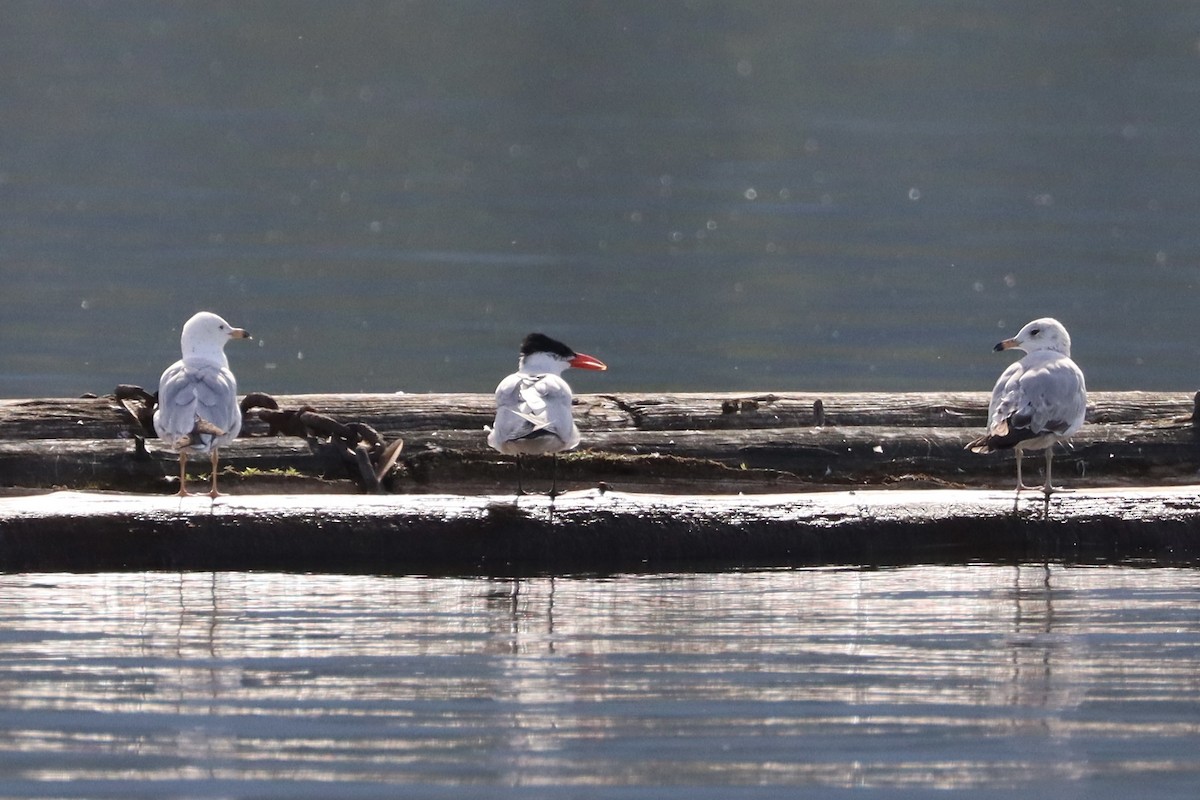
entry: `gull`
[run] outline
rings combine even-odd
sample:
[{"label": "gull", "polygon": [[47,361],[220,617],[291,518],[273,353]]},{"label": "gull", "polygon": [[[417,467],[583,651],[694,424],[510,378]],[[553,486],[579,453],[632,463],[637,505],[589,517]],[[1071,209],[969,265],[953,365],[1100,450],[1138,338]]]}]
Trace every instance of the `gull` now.
[{"label": "gull", "polygon": [[1017,492],[1035,488],[1023,485],[1021,468],[1023,451],[1044,449],[1046,464],[1043,490],[1047,498],[1055,490],[1051,481],[1051,462],[1054,445],[1076,433],[1084,423],[1087,401],[1084,374],[1070,357],[1071,338],[1062,324],[1051,318],[1041,318],[1028,323],[1013,337],[1000,342],[993,347],[996,352],[1011,349],[1023,350],[1026,355],[1006,369],[996,382],[989,407],[989,422],[986,434],[968,444],[966,448],[977,453],[987,453],[1010,448],[1016,452]]},{"label": "gull", "polygon": [[186,489],[186,462],[189,454],[209,454],[211,465],[210,497],[217,498],[218,448],[234,439],[240,431],[242,416],[237,400],[236,379],[230,370],[223,347],[232,338],[251,339],[245,330],[234,327],[213,312],[198,312],[183,325],[181,340],[182,358],[167,368],[160,377],[158,407],[153,416],[154,429],[162,440],[179,454],[180,476],[178,496],[191,496]]},{"label": "gull", "polygon": [[495,392],[496,416],[487,438],[488,444],[499,452],[516,456],[517,464],[518,494],[525,494],[521,484],[522,455],[554,454],[554,474],[550,497],[556,496],[557,452],[578,447],[581,437],[572,415],[572,391],[560,374],[570,367],[594,370],[607,370],[606,364],[591,356],[576,352],[564,344],[541,333],[531,333],[524,340],[520,349],[518,370],[501,381]]}]

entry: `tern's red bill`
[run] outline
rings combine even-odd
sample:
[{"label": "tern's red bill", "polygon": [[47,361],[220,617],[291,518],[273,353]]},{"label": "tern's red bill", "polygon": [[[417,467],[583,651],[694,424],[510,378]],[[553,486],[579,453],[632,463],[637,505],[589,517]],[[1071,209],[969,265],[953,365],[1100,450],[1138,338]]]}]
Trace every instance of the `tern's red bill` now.
[{"label": "tern's red bill", "polygon": [[577,353],[573,359],[569,362],[571,367],[583,369],[596,370],[602,371],[607,370],[607,366],[598,359],[590,355],[581,353]]}]

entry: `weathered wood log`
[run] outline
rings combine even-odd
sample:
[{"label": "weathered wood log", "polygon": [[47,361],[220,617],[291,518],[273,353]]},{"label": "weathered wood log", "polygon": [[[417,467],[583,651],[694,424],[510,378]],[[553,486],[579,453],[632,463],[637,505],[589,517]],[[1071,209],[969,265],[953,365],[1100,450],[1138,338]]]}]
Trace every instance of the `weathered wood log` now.
[{"label": "weathered wood log", "polygon": [[[986,393],[584,395],[576,411],[585,433],[584,448],[561,459],[562,476],[575,485],[605,482],[627,489],[666,491],[777,491],[782,488],[883,484],[1008,486],[1014,478],[1010,456],[978,456],[962,448],[984,425]],[[143,426],[113,398],[0,401],[0,485],[171,492],[175,458],[152,439],[142,444]],[[501,491],[513,480],[511,461],[487,449],[482,431],[493,415],[491,395],[299,395],[276,398],[283,408],[317,408],[312,417],[379,431],[385,437],[407,442],[398,466],[382,483],[388,491]],[[1192,420],[1193,399],[1188,396],[1122,392],[1093,394],[1088,424],[1055,459],[1057,477],[1091,486],[1192,482],[1200,468],[1200,436]],[[240,482],[244,491],[329,491],[361,471],[349,451],[293,437],[265,437],[270,427],[250,414],[240,440],[223,450],[222,464],[234,472],[221,480],[231,490]],[[529,464],[533,477],[548,477],[549,458]],[[1031,458],[1030,471],[1040,467],[1040,458]]]},{"label": "weathered wood log", "polygon": [[[818,427],[813,403],[821,401],[824,426],[925,427],[984,427],[989,396],[985,392],[913,393],[765,393],[593,394],[577,396],[576,415],[582,430],[725,430]],[[405,435],[415,431],[448,430],[479,430],[493,420],[494,404],[491,394],[323,394],[275,396],[282,409],[309,406],[344,421],[362,420],[385,434]],[[141,432],[140,427],[112,396],[95,398],[0,400],[0,439],[112,438]],[[1092,392],[1089,397],[1088,422],[1096,424],[1191,420],[1196,402],[1190,393]]]},{"label": "weathered wood log", "polygon": [[[980,392],[864,393],[769,393],[713,394],[685,393],[665,395],[634,394],[597,396],[614,402],[633,417],[633,427],[642,430],[694,430],[833,426],[848,427],[985,427],[990,393]],[[1142,392],[1098,392],[1090,394],[1088,420],[1099,423],[1137,423],[1156,420],[1189,418],[1195,404],[1191,394],[1174,395]],[[821,414],[813,411],[818,402]]]},{"label": "weathered wood log", "polygon": [[[1012,455],[980,456],[963,449],[975,432],[962,428],[825,428],[767,430],[665,431],[614,431],[589,433],[589,447],[560,457],[559,473],[566,481],[593,486],[602,481],[621,488],[687,491],[777,491],[781,488],[927,483],[937,485],[1007,487],[1014,478]],[[177,458],[152,440],[141,448],[134,439],[100,440],[60,439],[29,442],[0,441],[0,471],[11,485],[86,488],[171,493]],[[1058,479],[1089,486],[1193,482],[1200,467],[1200,446],[1190,425],[1166,424],[1154,425],[1109,425],[1090,428],[1093,438],[1056,455]],[[500,492],[515,478],[511,461],[487,448],[479,431],[428,431],[411,435],[397,472],[385,483],[389,492],[451,489]],[[240,483],[249,491],[338,491],[337,482],[352,479],[344,463],[314,450],[310,444],[296,437],[243,437],[222,450],[223,484],[231,490]],[[529,462],[529,476],[549,480],[549,459]],[[1030,473],[1040,468],[1041,458],[1028,457]],[[344,483],[340,491],[355,492],[355,483]]]},{"label": "weathered wood log", "polygon": [[271,496],[177,498],[70,492],[0,499],[0,568],[10,571],[169,569],[174,570],[279,570],[497,576],[764,568],[835,564],[876,566],[927,563],[1014,562],[1193,564],[1200,562],[1200,487],[1069,492],[1043,501],[1039,495],[971,490],[871,491],[716,497],[639,495],[594,491],[569,493],[557,499],[430,495],[397,497]]}]

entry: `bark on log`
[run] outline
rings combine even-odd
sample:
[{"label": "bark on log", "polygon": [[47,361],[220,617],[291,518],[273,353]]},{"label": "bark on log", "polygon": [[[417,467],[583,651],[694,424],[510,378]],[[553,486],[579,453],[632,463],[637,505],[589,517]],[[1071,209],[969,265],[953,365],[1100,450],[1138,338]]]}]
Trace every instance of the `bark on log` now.
[{"label": "bark on log", "polygon": [[1129,563],[1192,565],[1200,561],[1200,487],[1086,491],[1057,495],[1044,503],[1040,495],[970,490],[872,491],[718,497],[645,495],[593,491],[570,493],[557,499],[437,495],[386,497],[238,496],[216,500],[69,492],[0,499],[0,568],[11,571],[168,569],[172,570],[280,570],[500,576],[762,568],[836,564],[862,566],[943,563],[1051,561],[1080,564]]},{"label": "bark on log", "polygon": [[[824,426],[859,427],[984,427],[989,394],[982,392],[916,392],[908,393],[770,393],[584,394],[576,397],[576,416],[582,430],[726,430],[818,427],[813,405],[820,400]],[[416,431],[479,430],[493,420],[494,408],[492,394],[312,394],[275,396],[282,408],[310,406],[339,419],[366,421],[382,432],[403,435]],[[0,400],[0,439],[113,438],[141,431],[113,397]],[[1181,421],[1191,419],[1196,400],[1190,393],[1091,392],[1087,421],[1093,424]]]}]

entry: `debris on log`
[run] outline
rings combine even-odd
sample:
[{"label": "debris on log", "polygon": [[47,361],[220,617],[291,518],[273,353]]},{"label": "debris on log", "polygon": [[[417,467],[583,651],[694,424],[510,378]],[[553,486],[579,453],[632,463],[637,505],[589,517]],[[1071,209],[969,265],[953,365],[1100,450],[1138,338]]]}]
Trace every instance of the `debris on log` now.
[{"label": "debris on log", "polygon": [[[984,428],[988,396],[985,392],[911,393],[767,393],[595,394],[576,397],[575,415],[584,435],[583,447],[560,458],[560,476],[567,485],[592,488],[602,482],[624,490],[694,493],[777,492],[875,486],[1008,488],[1014,480],[1011,455],[979,456],[962,448]],[[495,411],[491,394],[314,394],[271,397],[251,392],[243,401],[246,412],[241,438],[222,450],[222,484],[232,492],[290,492],[491,493],[508,491],[514,480],[512,461],[487,448],[483,430]],[[71,399],[0,400],[0,486],[173,493],[176,456],[156,446],[149,420],[155,398],[139,387],[121,386],[112,396]],[[1200,467],[1200,436],[1193,393],[1092,392],[1087,424],[1055,458],[1055,476],[1070,487],[1192,483]],[[525,461],[530,480],[550,479],[550,459],[531,458]],[[1041,459],[1029,459],[1030,473]]]},{"label": "debris on log", "polygon": [[304,439],[318,462],[323,465],[323,477],[330,478],[332,473],[343,472],[359,489],[371,493],[383,493],[383,481],[396,463],[403,448],[403,439],[396,438],[390,444],[372,426],[362,422],[342,422],[307,405],[291,409],[280,409],[276,400],[262,393],[254,393],[242,401],[243,424],[255,418],[268,424],[267,436],[292,436]]}]

